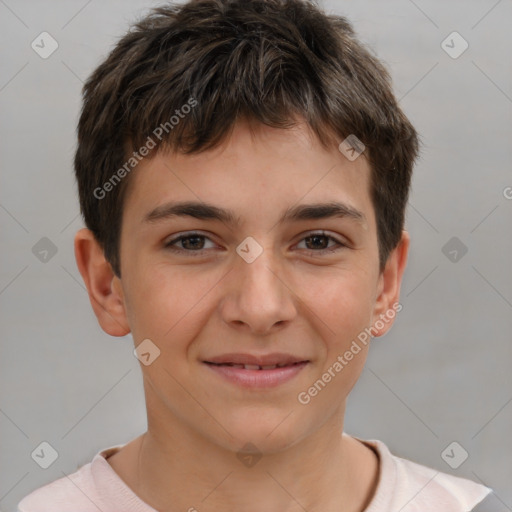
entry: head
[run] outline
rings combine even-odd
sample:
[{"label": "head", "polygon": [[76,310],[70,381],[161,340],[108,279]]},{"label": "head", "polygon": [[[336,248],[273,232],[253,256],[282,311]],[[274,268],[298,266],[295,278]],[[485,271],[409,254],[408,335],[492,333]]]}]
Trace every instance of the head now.
[{"label": "head", "polygon": [[[399,107],[392,92],[389,74],[373,53],[360,42],[345,17],[323,14],[313,3],[299,0],[202,0],[156,8],[125,35],[87,80],[79,126],[75,166],[81,209],[87,228],[77,234],[75,245],[77,261],[100,324],[107,333],[120,337],[131,332],[137,345],[148,338],[161,354],[143,369],[150,421],[181,421],[226,446],[240,446],[245,435],[276,450],[307,436],[344,407],[344,399],[361,373],[368,344],[361,344],[359,351],[318,396],[305,406],[296,396],[327,372],[364,330],[373,326],[372,336],[383,335],[393,323],[394,314],[384,323],[381,316],[396,308],[409,242],[403,224],[413,166],[418,153],[418,135]],[[212,376],[203,362],[230,351],[258,355],[283,351],[309,361],[297,377],[276,388],[258,391],[242,389]],[[364,144],[364,151],[354,160],[339,150],[340,143],[355,137]],[[292,406],[297,408],[296,423],[281,427],[270,439],[265,437]],[[194,400],[223,410],[212,419]],[[228,394],[233,405],[222,408]],[[168,204],[182,202],[178,212]],[[183,396],[184,386],[194,398]]]}]

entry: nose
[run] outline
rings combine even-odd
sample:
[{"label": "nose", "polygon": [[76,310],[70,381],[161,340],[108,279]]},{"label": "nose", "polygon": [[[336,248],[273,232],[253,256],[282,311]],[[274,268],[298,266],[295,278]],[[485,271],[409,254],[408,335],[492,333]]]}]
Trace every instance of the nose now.
[{"label": "nose", "polygon": [[240,257],[235,260],[234,267],[227,277],[226,290],[221,307],[221,313],[223,320],[233,328],[252,334],[263,335],[270,334],[288,324],[297,314],[297,295],[287,282],[287,275],[279,258],[272,249],[268,248],[261,253],[253,262],[249,262]]}]

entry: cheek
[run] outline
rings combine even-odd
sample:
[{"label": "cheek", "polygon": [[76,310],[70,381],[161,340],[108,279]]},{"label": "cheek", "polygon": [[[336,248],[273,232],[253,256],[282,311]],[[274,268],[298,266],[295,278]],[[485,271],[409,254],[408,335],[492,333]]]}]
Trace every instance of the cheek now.
[{"label": "cheek", "polygon": [[[329,293],[324,295],[321,303],[317,303],[315,311],[322,320],[317,323],[316,331],[321,331],[324,353],[319,362],[317,378],[321,381],[316,401],[318,407],[334,411],[339,404],[340,400],[346,398],[360,376],[363,370],[368,352],[370,338],[363,330],[370,325],[371,313],[371,289],[365,286],[359,281],[347,279],[339,281],[329,287]],[[312,393],[316,393],[316,389],[311,389]],[[325,384],[325,391],[321,390]]]},{"label": "cheek", "polygon": [[136,340],[147,338],[154,339],[159,346],[169,348],[171,340],[173,347],[178,347],[180,339],[187,337],[187,331],[192,337],[199,327],[204,314],[203,309],[208,303],[209,294],[222,276],[204,272],[200,275],[182,267],[172,268],[168,265],[152,265],[146,264],[144,272],[136,274],[136,278],[131,281],[129,293],[131,297],[128,314],[133,335]]},{"label": "cheek", "polygon": [[353,266],[350,270],[344,269],[328,273],[320,279],[316,276],[312,276],[310,280],[306,280],[301,283],[303,301],[318,319],[318,325],[324,327],[320,330],[327,334],[325,339],[329,340],[329,345],[341,349],[355,337],[371,322],[372,304],[372,295],[373,291],[368,277],[361,273],[354,272]]}]

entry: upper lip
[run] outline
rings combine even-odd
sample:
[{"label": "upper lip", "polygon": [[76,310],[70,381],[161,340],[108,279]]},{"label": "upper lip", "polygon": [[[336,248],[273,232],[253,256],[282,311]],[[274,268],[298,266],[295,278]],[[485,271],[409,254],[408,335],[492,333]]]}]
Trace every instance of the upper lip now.
[{"label": "upper lip", "polygon": [[305,362],[309,361],[308,359],[284,353],[274,353],[263,355],[255,355],[239,353],[230,353],[209,358],[203,362],[220,364],[227,363],[264,366],[281,365],[288,365],[300,362]]}]

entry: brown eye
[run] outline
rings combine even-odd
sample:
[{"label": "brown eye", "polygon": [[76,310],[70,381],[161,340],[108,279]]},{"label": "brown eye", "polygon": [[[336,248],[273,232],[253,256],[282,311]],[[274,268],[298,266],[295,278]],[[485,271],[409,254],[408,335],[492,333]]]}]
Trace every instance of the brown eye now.
[{"label": "brown eye", "polygon": [[210,240],[207,236],[199,233],[190,233],[178,236],[168,241],[164,244],[165,248],[173,252],[182,253],[195,253],[199,254],[204,250],[208,249],[205,245],[205,241]]},{"label": "brown eye", "polygon": [[[304,240],[306,246],[306,250],[311,254],[319,255],[318,254],[337,252],[336,251],[348,246],[337,239],[322,232],[318,233],[313,233],[302,239],[301,244]],[[329,246],[329,242],[334,242],[334,245]]]}]

